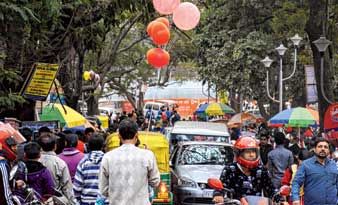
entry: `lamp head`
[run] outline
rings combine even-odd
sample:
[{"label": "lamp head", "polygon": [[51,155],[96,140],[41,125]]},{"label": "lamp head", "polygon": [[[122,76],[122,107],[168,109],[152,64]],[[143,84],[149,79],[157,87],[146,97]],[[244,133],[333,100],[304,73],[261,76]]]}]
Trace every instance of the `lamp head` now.
[{"label": "lamp head", "polygon": [[313,42],[317,48],[319,52],[323,53],[325,52],[327,48],[332,42],[328,40],[323,36],[320,37],[320,38],[315,41],[313,41]]},{"label": "lamp head", "polygon": [[280,46],[274,49],[277,50],[278,54],[281,56],[283,56],[285,53],[287,49],[283,44],[280,44]]},{"label": "lamp head", "polygon": [[262,60],[261,61],[267,69],[268,68],[271,66],[271,65],[273,61],[273,60],[268,57],[270,56],[267,56]]},{"label": "lamp head", "polygon": [[294,46],[299,46],[300,43],[302,39],[297,33],[296,35],[290,38],[290,39],[293,43]]}]

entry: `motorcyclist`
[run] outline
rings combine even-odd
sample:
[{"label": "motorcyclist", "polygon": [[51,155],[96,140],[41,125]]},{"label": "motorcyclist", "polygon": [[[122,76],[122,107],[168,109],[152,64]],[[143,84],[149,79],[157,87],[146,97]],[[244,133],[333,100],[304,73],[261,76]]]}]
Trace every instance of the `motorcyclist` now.
[{"label": "motorcyclist", "polygon": [[[261,165],[259,155],[259,148],[258,144],[254,138],[250,137],[241,137],[235,142],[234,149],[236,158],[236,162],[225,166],[221,174],[220,179],[222,182],[224,187],[231,190],[233,199],[241,200],[244,197],[250,195],[261,196],[263,192],[266,197],[272,198],[276,192],[273,187],[268,170]],[[224,203],[224,198],[225,192],[215,190],[213,200],[216,203]]]}]

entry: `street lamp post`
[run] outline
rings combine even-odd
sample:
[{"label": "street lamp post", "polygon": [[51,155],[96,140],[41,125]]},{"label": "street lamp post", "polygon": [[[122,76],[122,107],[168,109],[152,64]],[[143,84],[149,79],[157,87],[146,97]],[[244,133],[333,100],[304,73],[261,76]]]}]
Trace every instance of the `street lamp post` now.
[{"label": "street lamp post", "polygon": [[294,64],[293,71],[289,77],[283,78],[283,62],[282,58],[284,55],[287,49],[283,44],[280,44],[280,46],[274,49],[278,52],[280,59],[279,79],[279,100],[274,100],[276,99],[272,98],[269,92],[269,84],[268,69],[273,61],[267,56],[266,58],[261,61],[267,69],[267,91],[268,97],[274,101],[279,103],[279,111],[281,112],[283,109],[283,81],[290,79],[295,73],[295,72],[297,65],[297,49],[302,38],[297,34],[293,37],[289,39],[293,42],[294,48]]},{"label": "street lamp post", "polygon": [[275,49],[278,53],[280,57],[280,62],[279,79],[279,111],[281,112],[283,109],[283,78],[283,62],[282,58],[284,55],[287,49],[283,44],[279,44],[281,45]]},{"label": "street lamp post", "polygon": [[328,40],[323,36],[320,37],[320,38],[313,42],[320,53],[321,59],[321,65],[320,69],[321,69],[320,73],[320,77],[321,91],[323,97],[328,103],[333,104],[333,102],[329,100],[325,94],[324,89],[324,55],[327,48],[331,43],[332,42]]}]

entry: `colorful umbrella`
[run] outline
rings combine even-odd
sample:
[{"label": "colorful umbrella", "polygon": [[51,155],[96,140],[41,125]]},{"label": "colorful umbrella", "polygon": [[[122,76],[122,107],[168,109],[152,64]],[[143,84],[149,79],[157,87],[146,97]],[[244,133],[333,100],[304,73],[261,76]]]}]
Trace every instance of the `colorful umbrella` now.
[{"label": "colorful umbrella", "polygon": [[236,112],[233,109],[227,105],[221,103],[217,103],[215,102],[213,103],[209,103],[203,104],[194,112],[198,115],[209,115],[207,116],[216,115],[233,114]]},{"label": "colorful umbrella", "polygon": [[298,107],[296,108],[288,109],[281,112],[271,118],[269,122],[272,124],[282,124],[293,127],[307,127],[313,125],[319,124],[318,118],[318,112],[312,111],[311,109],[301,108],[303,107]]},{"label": "colorful umbrella", "polygon": [[229,120],[228,125],[229,128],[238,127],[245,125],[247,125],[251,123],[256,123],[257,118],[252,114],[248,113],[239,113],[235,115]]},{"label": "colorful umbrella", "polygon": [[64,110],[61,104],[54,103],[56,104],[50,104],[44,107],[43,108],[42,113],[40,116],[40,120],[43,121],[49,121],[56,120],[60,121],[61,127],[67,126],[69,128],[80,126],[85,124],[86,120],[81,114],[69,107],[65,105],[64,105],[66,112]]}]

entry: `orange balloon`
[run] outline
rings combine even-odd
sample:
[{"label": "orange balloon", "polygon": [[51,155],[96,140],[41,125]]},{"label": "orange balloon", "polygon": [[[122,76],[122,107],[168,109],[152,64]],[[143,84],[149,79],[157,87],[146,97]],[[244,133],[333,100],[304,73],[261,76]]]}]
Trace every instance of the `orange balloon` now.
[{"label": "orange balloon", "polygon": [[164,17],[160,17],[155,20],[156,21],[161,22],[165,24],[169,30],[170,28],[170,23],[168,19]]},{"label": "orange balloon", "polygon": [[153,21],[149,23],[147,27],[147,34],[150,36],[152,36],[152,33],[151,33],[153,25],[154,25],[155,21]]},{"label": "orange balloon", "polygon": [[148,63],[152,65],[152,66],[156,68],[160,68],[169,64],[170,58],[170,56],[168,52],[160,48],[151,48],[147,53],[147,59]]},{"label": "orange balloon", "polygon": [[152,39],[153,39],[154,43],[155,43],[158,45],[164,45],[168,43],[170,39],[170,32],[166,25],[164,23],[155,21],[151,27],[151,31],[150,31]]}]

